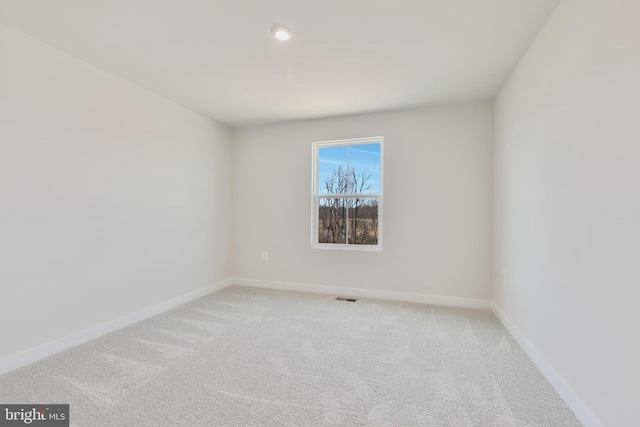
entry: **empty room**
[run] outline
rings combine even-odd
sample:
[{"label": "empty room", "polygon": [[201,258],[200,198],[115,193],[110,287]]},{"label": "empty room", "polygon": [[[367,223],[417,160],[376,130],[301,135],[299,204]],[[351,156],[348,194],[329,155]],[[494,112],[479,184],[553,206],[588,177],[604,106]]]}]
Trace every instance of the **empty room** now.
[{"label": "empty room", "polygon": [[401,0],[397,1],[213,0],[0,0],[0,426],[547,426],[628,427],[640,425],[640,314],[640,0]]}]

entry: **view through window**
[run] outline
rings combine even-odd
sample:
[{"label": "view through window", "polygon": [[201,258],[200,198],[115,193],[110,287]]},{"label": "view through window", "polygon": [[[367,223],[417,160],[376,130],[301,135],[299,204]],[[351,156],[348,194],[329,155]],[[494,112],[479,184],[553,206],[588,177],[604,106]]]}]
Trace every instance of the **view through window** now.
[{"label": "view through window", "polygon": [[312,241],[314,247],[326,247],[346,249],[381,250],[382,220],[382,169],[383,137],[377,137],[313,143],[313,228]]}]

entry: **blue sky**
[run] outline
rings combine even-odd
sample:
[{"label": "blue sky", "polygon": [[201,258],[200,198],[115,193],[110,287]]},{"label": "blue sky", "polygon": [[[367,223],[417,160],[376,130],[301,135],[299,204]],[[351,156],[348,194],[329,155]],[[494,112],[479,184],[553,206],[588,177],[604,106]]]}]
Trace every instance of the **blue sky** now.
[{"label": "blue sky", "polygon": [[332,171],[342,165],[344,169],[351,168],[355,168],[357,174],[364,170],[371,175],[368,182],[370,186],[370,192],[376,193],[380,191],[380,143],[371,143],[369,144],[357,144],[346,146],[338,146],[320,147],[318,155],[318,189],[319,193],[326,193],[325,186],[325,179],[331,175]]}]

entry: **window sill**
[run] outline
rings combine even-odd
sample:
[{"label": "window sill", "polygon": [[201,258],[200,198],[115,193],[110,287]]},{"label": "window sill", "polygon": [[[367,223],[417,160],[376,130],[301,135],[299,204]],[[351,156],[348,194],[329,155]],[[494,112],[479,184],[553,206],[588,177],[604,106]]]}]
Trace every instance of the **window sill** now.
[{"label": "window sill", "polygon": [[335,244],[312,244],[312,249],[335,250],[353,251],[376,252],[382,252],[382,245],[357,245]]}]

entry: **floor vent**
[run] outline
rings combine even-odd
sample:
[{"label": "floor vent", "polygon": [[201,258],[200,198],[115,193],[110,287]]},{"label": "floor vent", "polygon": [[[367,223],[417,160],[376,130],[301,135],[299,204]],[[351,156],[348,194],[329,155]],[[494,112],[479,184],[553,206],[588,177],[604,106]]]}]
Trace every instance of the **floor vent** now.
[{"label": "floor vent", "polygon": [[340,297],[336,297],[335,300],[340,301],[352,302],[356,302],[359,300],[352,298]]}]

